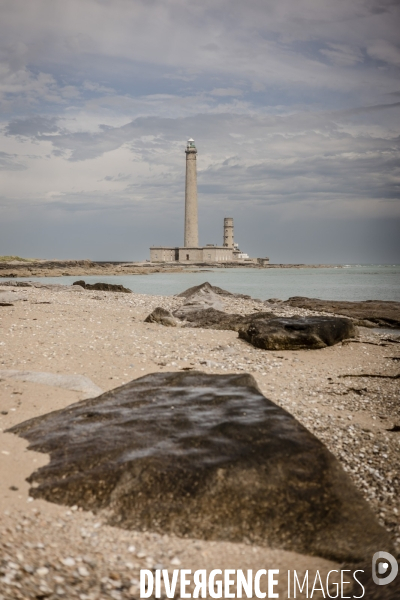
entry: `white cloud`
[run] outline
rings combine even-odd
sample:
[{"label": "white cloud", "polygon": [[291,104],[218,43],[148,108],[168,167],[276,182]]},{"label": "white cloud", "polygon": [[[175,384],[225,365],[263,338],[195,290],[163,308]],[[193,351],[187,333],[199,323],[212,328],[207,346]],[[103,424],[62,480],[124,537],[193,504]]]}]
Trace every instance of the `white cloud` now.
[{"label": "white cloud", "polygon": [[393,0],[356,0],[349,2],[302,0],[281,0],[275,3],[262,0],[204,0],[200,4],[183,0],[52,0],[15,0],[4,3],[0,25],[0,104],[4,117],[0,138],[1,198],[4,206],[32,206],[75,213],[135,209],[138,215],[156,208],[162,214],[181,210],[184,170],[184,143],[192,135],[198,144],[199,182],[203,206],[246,206],[247,210],[271,210],[277,216],[322,214],[328,218],[398,215],[399,145],[398,103],[388,101],[388,94],[398,93],[398,28],[400,5]]},{"label": "white cloud", "polygon": [[[340,198],[347,203],[376,203],[375,210],[397,214],[396,204],[386,205],[395,198],[400,172],[400,153],[399,136],[376,124],[369,126],[362,112],[337,111],[310,114],[306,112],[282,116],[262,115],[194,115],[186,118],[166,119],[156,117],[140,118],[118,127],[100,127],[99,131],[71,133],[57,125],[54,121],[35,118],[12,122],[7,128],[8,136],[17,136],[22,146],[28,137],[42,148],[42,161],[28,160],[29,172],[20,182],[13,178],[8,194],[14,191],[17,196],[28,194],[34,201],[48,190],[58,190],[66,203],[70,196],[75,204],[80,192],[91,198],[90,203],[103,202],[108,193],[115,201],[129,204],[134,196],[136,203],[155,202],[154,188],[158,203],[171,203],[182,191],[184,172],[184,144],[189,135],[194,135],[198,146],[199,183],[204,202],[219,199],[242,202],[243,197],[256,204],[274,204],[277,198],[296,203],[299,207],[306,201],[317,206],[324,202],[331,202],[330,213],[340,215],[341,203],[333,200]],[[385,107],[376,108],[376,114],[385,113]],[[53,149],[53,157],[49,156],[49,144]],[[5,146],[9,138],[2,138]]]},{"label": "white cloud", "polygon": [[243,94],[243,90],[236,88],[214,88],[213,90],[208,93],[213,96],[217,96],[222,97],[233,96],[235,97],[244,95]]},{"label": "white cloud", "polygon": [[385,40],[377,40],[367,46],[367,52],[371,57],[390,64],[396,66],[400,66],[400,48],[389,42]]},{"label": "white cloud", "polygon": [[327,49],[321,49],[320,53],[327,57],[333,64],[340,66],[353,66],[359,63],[363,62],[363,58],[362,54],[358,48],[355,48],[342,44],[327,43],[328,47]]}]

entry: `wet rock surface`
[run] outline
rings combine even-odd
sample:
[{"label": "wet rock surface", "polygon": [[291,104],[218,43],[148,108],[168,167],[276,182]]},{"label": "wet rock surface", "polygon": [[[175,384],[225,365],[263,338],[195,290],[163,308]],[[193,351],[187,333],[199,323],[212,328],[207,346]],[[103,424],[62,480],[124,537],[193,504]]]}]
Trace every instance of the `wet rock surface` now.
[{"label": "wet rock surface", "polygon": [[239,337],[247,341],[256,347],[268,350],[320,349],[325,347],[334,345],[341,341],[356,336],[356,330],[351,320],[346,318],[317,316],[319,317],[295,317],[253,321],[249,326],[239,330]]},{"label": "wet rock surface", "polygon": [[78,286],[82,287],[87,290],[106,291],[120,292],[129,293],[133,292],[128,288],[126,288],[122,285],[112,284],[99,282],[94,284],[88,284],[83,280],[78,280],[71,285]]},{"label": "wet rock surface", "polygon": [[400,302],[389,301],[371,300],[359,302],[323,300],[313,298],[301,297],[291,297],[282,304],[294,307],[323,312],[333,313],[346,316],[358,321],[364,321],[384,327],[391,327],[396,328],[400,327]]},{"label": "wet rock surface", "polygon": [[150,374],[100,396],[22,423],[9,430],[29,440],[31,449],[51,454],[51,462],[30,476],[32,496],[96,511],[103,508],[110,523],[124,527],[214,540],[245,541],[343,560],[357,561],[371,555],[377,548],[391,550],[387,534],[376,522],[368,506],[332,454],[291,415],[263,396],[250,375],[215,375],[193,372]]},{"label": "wet rock surface", "polygon": [[176,327],[178,323],[177,319],[174,318],[173,314],[169,311],[161,307],[157,307],[146,317],[145,322],[152,323],[157,323],[165,326],[172,327]]}]

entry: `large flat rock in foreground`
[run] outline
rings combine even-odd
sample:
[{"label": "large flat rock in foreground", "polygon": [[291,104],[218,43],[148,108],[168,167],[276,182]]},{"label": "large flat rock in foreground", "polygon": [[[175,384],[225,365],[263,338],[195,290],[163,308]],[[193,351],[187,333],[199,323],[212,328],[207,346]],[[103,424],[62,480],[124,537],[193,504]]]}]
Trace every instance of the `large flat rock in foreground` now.
[{"label": "large flat rock in foreground", "polygon": [[86,509],[105,510],[109,523],[130,529],[148,530],[210,540],[243,541],[341,560],[357,561],[369,558],[377,549],[391,551],[391,545],[385,530],[379,526],[368,506],[334,457],[323,444],[288,413],[263,396],[251,375],[214,375],[193,372],[150,374],[100,396],[22,423],[9,430],[29,440],[30,449],[51,454],[50,462],[30,476],[32,496],[67,505],[76,504]]},{"label": "large flat rock in foreground", "polygon": [[323,312],[327,312],[347,316],[357,321],[368,321],[384,327],[400,327],[400,302],[373,300],[355,302],[347,301],[322,300],[313,298],[301,297],[292,297],[283,303],[295,307],[303,308]]}]

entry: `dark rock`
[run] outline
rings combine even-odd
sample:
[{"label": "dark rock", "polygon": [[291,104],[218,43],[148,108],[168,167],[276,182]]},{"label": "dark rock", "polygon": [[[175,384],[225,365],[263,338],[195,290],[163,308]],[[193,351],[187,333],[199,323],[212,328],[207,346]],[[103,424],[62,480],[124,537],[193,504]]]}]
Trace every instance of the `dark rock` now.
[{"label": "dark rock", "polygon": [[225,313],[222,309],[224,308],[222,299],[223,295],[236,296],[220,288],[212,286],[207,282],[206,283],[190,288],[178,296],[187,298],[183,305],[173,312],[173,315],[184,322],[184,326],[202,328],[238,331],[240,327],[244,326],[254,318],[260,318],[260,314],[263,314],[264,318],[270,318],[270,313],[257,313],[244,316],[237,314],[233,314]]},{"label": "dark rock", "polygon": [[240,328],[244,328],[245,326],[258,319],[265,319],[276,318],[272,313],[255,312],[245,316],[238,314],[230,314],[223,311],[212,308],[202,308],[198,309],[192,305],[191,310],[185,311],[179,309],[172,313],[160,307],[158,307],[146,317],[145,322],[156,323],[167,326],[175,326],[179,323],[183,327],[198,328],[220,330],[230,330],[238,332]]},{"label": "dark rock", "polygon": [[183,326],[189,327],[209,329],[238,331],[242,328],[244,328],[252,322],[261,319],[270,319],[276,317],[271,313],[258,312],[245,315],[235,314],[231,314],[211,308],[204,310],[199,310],[191,312],[185,315]]},{"label": "dark rock", "polygon": [[87,290],[106,291],[132,293],[131,289],[126,288],[122,285],[113,284],[105,283],[101,283],[101,282],[93,284],[89,284],[82,280],[80,280],[73,283],[72,285],[77,285],[82,287]]},{"label": "dark rock", "polygon": [[202,290],[205,289],[209,290],[218,295],[234,297],[247,299],[251,299],[251,296],[243,294],[232,293],[217,286],[212,286],[209,282],[205,282],[205,283],[189,288],[183,292],[177,295],[177,297],[181,297],[188,298],[196,294]]},{"label": "dark rock", "polygon": [[316,317],[304,317],[276,318],[268,320],[260,320],[251,322],[249,326],[239,330],[239,337],[259,348],[270,350],[318,349],[333,345],[345,339],[356,336],[355,327],[350,319],[337,317],[314,316]]},{"label": "dark rock", "polygon": [[320,299],[301,297],[292,297],[283,303],[295,307],[304,308],[310,310],[332,313],[349,317],[358,322],[359,325],[369,325],[366,323],[361,323],[361,321],[372,322],[375,326],[396,328],[400,327],[400,302],[375,300],[362,301],[358,302],[321,300]]},{"label": "dark rock", "polygon": [[175,319],[171,312],[161,307],[157,307],[146,317],[145,322],[153,323],[157,323],[165,326],[176,327],[178,323],[177,319]]},{"label": "dark rock", "polygon": [[30,441],[30,449],[50,454],[50,462],[31,475],[28,480],[36,486],[30,489],[31,496],[96,511],[103,509],[109,523],[127,528],[212,540],[244,541],[320,556],[339,561],[369,560],[376,549],[391,551],[391,544],[385,530],[378,525],[369,507],[334,457],[321,442],[284,410],[263,396],[251,375],[214,375],[193,372],[150,374],[100,396],[22,423],[9,430]]}]

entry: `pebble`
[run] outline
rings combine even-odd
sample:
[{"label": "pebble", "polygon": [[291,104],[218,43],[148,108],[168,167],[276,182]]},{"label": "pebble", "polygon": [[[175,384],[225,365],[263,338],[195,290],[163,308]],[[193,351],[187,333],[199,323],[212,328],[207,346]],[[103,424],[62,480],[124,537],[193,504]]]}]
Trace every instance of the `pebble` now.
[{"label": "pebble", "polygon": [[76,562],[75,561],[72,557],[67,557],[61,561],[64,566],[71,567],[75,566]]}]

